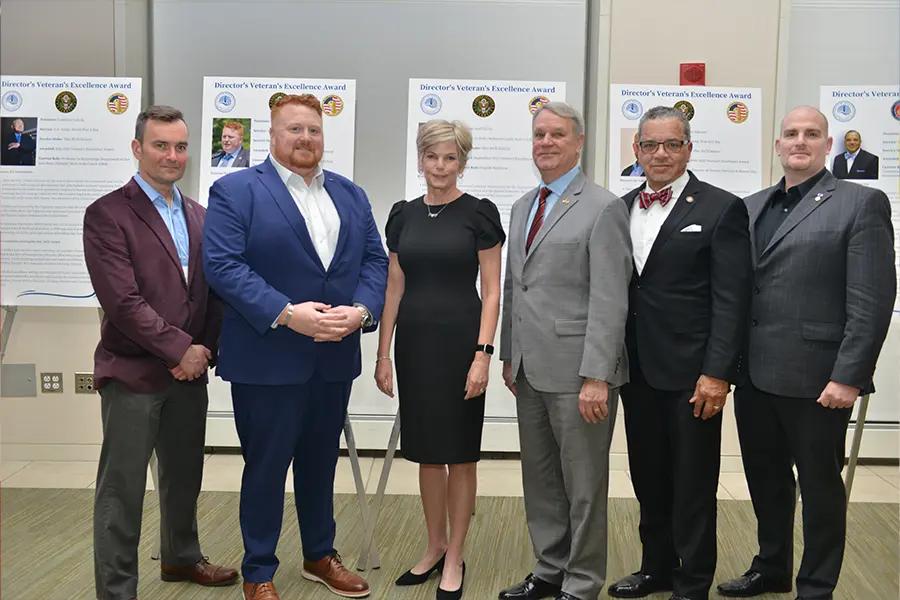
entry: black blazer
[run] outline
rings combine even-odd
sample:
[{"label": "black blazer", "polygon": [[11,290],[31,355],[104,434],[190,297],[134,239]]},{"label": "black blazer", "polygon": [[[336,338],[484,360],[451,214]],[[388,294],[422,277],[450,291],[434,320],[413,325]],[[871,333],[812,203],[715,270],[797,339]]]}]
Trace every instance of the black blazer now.
[{"label": "black blazer", "polygon": [[833,163],[832,170],[833,175],[839,179],[878,179],[879,167],[879,158],[876,156],[864,150],[860,149],[852,165],[852,173],[848,174],[847,167],[847,161],[843,153],[835,156]]},{"label": "black blazer", "polygon": [[[701,374],[732,382],[736,381],[737,367],[745,336],[752,286],[752,264],[748,214],[743,201],[731,193],[700,181],[690,172],[690,180],[662,226],[640,275],[635,271],[631,281],[626,339],[633,382],[640,374],[653,388],[669,391],[693,390]],[[623,197],[630,211],[643,185]]]},{"label": "black blazer", "polygon": [[33,166],[35,163],[34,153],[36,146],[34,138],[30,135],[26,133],[22,134],[19,148],[8,149],[10,144],[16,142],[15,134],[11,132],[3,137],[1,151],[2,157],[0,161],[3,165],[10,165]]}]

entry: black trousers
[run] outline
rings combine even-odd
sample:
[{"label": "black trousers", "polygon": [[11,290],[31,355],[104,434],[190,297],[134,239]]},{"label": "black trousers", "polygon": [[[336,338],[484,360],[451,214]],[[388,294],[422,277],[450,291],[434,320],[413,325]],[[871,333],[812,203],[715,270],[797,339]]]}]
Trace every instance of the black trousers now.
[{"label": "black trousers", "polygon": [[642,571],[647,574],[672,579],[675,594],[694,600],[706,600],[714,577],[717,555],[716,541],[717,491],[719,477],[722,417],[721,412],[706,421],[693,416],[692,391],[662,391],[653,388],[633,370],[632,375],[635,381],[623,387],[622,392],[631,478],[641,511],[639,531],[642,544]]},{"label": "black trousers", "polygon": [[834,409],[823,407],[812,398],[789,398],[765,393],[748,384],[735,391],[735,408],[744,468],[758,524],[759,551],[750,568],[770,577],[789,580],[793,573],[793,530],[795,510],[796,486],[792,466],[796,463],[802,499],[804,550],[797,578],[797,594],[805,598],[830,598],[837,583],[843,559],[846,530],[846,493],[841,475],[845,454],[845,438],[852,409]]}]

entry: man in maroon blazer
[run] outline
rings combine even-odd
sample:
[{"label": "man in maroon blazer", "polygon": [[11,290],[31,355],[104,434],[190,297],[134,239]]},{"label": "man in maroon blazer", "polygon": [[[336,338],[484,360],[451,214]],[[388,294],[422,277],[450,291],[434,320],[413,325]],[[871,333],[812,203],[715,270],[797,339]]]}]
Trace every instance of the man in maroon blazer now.
[{"label": "man in maroon blazer", "polygon": [[205,423],[208,403],[206,371],[216,357],[222,310],[205,281],[200,250],[205,208],[181,194],[175,184],[183,176],[188,157],[188,130],[181,113],[172,107],[152,106],[138,116],[132,150],[139,165],[138,173],[123,187],[93,202],[85,212],[83,233],[84,255],[91,280],[104,314],[93,370],[100,395],[104,436],[97,477],[94,512],[94,557],[97,600],[129,600],[137,597],[138,567],[137,556],[148,463],[153,450],[159,459],[161,523],[161,576],[164,581],[191,581],[203,585],[228,585],[238,582],[238,571],[210,564],[199,549],[196,510],[204,459]]}]

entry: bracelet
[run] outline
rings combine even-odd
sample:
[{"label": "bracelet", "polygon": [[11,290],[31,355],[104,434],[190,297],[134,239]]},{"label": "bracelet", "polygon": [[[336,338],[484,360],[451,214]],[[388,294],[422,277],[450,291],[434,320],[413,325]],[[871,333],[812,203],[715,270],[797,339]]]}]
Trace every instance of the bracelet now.
[{"label": "bracelet", "polygon": [[382,356],[376,358],[376,363],[383,360],[391,361],[391,358],[388,356]]},{"label": "bracelet", "polygon": [[285,319],[284,324],[285,327],[288,327],[293,313],[293,306],[292,304],[288,304],[286,308],[287,310]]}]

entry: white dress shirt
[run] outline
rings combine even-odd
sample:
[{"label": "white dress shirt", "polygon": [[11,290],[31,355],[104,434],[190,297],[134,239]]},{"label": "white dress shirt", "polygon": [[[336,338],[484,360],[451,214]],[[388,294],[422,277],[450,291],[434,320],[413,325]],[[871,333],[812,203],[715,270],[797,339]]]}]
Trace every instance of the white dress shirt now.
[{"label": "white dress shirt", "polygon": [[340,227],[340,218],[333,201],[324,186],[324,173],[320,165],[318,168],[311,185],[307,185],[304,179],[279,163],[274,157],[270,157],[274,166],[290,193],[306,223],[309,234],[324,267],[328,269],[336,249]]},{"label": "white dress shirt", "polygon": [[[847,173],[850,174],[856,157],[858,156],[859,150],[853,153],[848,157],[846,157],[847,169]],[[846,155],[848,153],[845,153],[845,157]]]},{"label": "white dress shirt", "polygon": [[[653,245],[664,222],[670,213],[678,199],[683,192],[689,180],[689,175],[687,170],[667,187],[672,187],[672,196],[666,206],[662,206],[659,202],[655,202],[645,209],[640,208],[640,196],[636,197],[633,203],[630,218],[630,230],[633,247],[633,257],[637,273],[641,274]],[[656,192],[666,188],[653,190],[648,183],[643,191]]]}]

